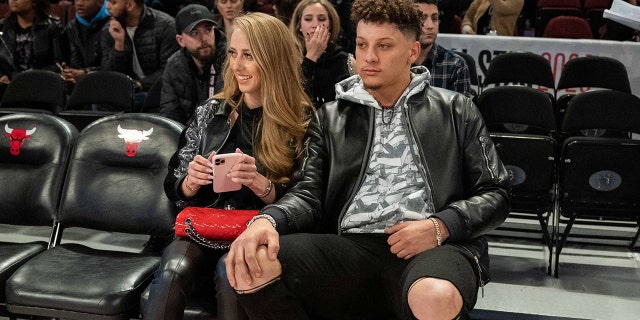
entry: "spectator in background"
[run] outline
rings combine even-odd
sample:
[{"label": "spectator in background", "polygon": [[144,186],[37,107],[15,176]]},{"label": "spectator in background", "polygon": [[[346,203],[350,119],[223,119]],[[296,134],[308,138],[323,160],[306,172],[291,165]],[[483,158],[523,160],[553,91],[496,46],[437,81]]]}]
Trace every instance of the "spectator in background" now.
[{"label": "spectator in background", "polygon": [[175,25],[174,18],[163,12],[145,6],[142,0],[108,0],[107,7],[111,18],[105,27],[108,31],[102,33],[101,47],[103,51],[101,66],[103,70],[109,70],[121,72],[128,75],[135,80],[136,87],[135,108],[140,111],[146,97],[147,92],[156,80],[161,77],[169,57],[180,48],[175,38]]},{"label": "spectator in background", "polygon": [[67,82],[71,83],[75,83],[78,78],[90,72],[100,69],[102,51],[100,47],[101,35],[103,27],[109,20],[109,14],[104,0],[75,0],[75,18],[68,23],[65,29],[65,39],[68,46],[69,56],[66,62],[62,62],[62,75]]},{"label": "spectator in background", "polygon": [[226,54],[226,36],[216,28],[212,12],[207,8],[201,5],[192,4],[181,9],[176,16],[176,38],[178,43],[182,48],[169,58],[162,79],[162,91],[160,99],[160,115],[173,119],[181,123],[186,124],[193,114],[196,107],[211,97],[223,87],[222,67]]},{"label": "spectator in background", "polygon": [[422,33],[419,39],[421,50],[419,55],[415,62],[416,65],[424,65],[430,72],[430,84],[433,86],[447,89],[459,92],[469,97],[471,96],[470,72],[464,59],[452,51],[444,48],[436,43],[439,27],[439,9],[437,0],[416,0],[417,5],[423,15]]},{"label": "spectator in background", "polygon": [[506,36],[513,36],[515,32],[517,20],[524,5],[524,0],[474,0],[469,7],[462,21],[462,34],[479,34],[483,35],[488,34],[492,31],[496,31],[497,35]]},{"label": "spectator in background", "polygon": [[274,16],[280,19],[285,25],[289,26],[294,11],[296,7],[300,0],[274,0],[273,7],[274,12]]},{"label": "spectator in background", "polygon": [[215,0],[215,6],[218,13],[216,16],[216,21],[219,29],[223,31],[227,37],[229,36],[230,28],[235,18],[243,14],[243,10],[244,0]]},{"label": "spectator in background", "polygon": [[326,102],[335,100],[335,84],[351,75],[349,69],[349,56],[337,43],[340,27],[339,15],[328,0],[301,0],[295,10],[289,28],[294,37],[299,48],[305,56],[302,65],[306,89],[314,104],[317,108]]},{"label": "spectator in background", "polygon": [[63,30],[58,17],[49,15],[49,0],[12,0],[9,2],[10,14],[4,19],[0,20],[0,30],[3,41],[3,60],[0,77],[0,83],[8,84],[15,74],[34,69],[40,69],[56,72],[60,71],[56,64],[63,61],[64,56],[61,45]]}]

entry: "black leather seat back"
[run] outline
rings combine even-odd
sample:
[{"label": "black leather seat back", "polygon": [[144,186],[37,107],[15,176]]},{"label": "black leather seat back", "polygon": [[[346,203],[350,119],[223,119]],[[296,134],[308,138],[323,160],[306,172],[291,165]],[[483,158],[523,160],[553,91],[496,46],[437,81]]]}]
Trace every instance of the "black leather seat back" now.
[{"label": "black leather seat back", "polygon": [[75,226],[107,231],[113,231],[137,234],[165,234],[171,230],[175,221],[176,210],[175,204],[166,197],[162,184],[167,174],[167,165],[171,156],[177,149],[179,137],[183,126],[176,122],[153,114],[120,114],[106,117],[92,123],[81,132],[77,145],[72,155],[58,218],[64,227]]},{"label": "black leather seat back", "polygon": [[78,134],[74,126],[63,120],[50,115],[34,113],[17,113],[0,117],[0,125],[3,129],[0,139],[0,223],[19,225],[32,225],[51,226],[55,217],[68,159]]}]

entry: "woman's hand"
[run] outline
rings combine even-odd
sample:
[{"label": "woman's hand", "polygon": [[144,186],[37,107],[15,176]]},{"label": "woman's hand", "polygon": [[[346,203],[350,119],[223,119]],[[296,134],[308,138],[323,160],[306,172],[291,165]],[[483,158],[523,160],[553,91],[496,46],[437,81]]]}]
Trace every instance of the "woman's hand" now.
[{"label": "woman's hand", "polygon": [[316,62],[326,49],[328,44],[330,33],[327,26],[323,25],[319,25],[313,34],[308,33],[303,35],[305,41],[306,53],[306,58]]},{"label": "woman's hand", "polygon": [[194,196],[202,186],[211,184],[213,180],[211,162],[211,161],[216,152],[212,152],[208,159],[200,155],[196,155],[193,160],[189,162],[187,174],[186,178],[183,180],[182,187],[183,194],[188,197]]},{"label": "woman's hand", "polygon": [[234,182],[240,183],[246,186],[250,189],[266,203],[272,203],[275,199],[275,192],[273,192],[273,185],[271,181],[257,171],[257,168],[255,158],[243,153],[238,147],[235,152],[243,155],[230,170],[228,175],[232,180]]}]

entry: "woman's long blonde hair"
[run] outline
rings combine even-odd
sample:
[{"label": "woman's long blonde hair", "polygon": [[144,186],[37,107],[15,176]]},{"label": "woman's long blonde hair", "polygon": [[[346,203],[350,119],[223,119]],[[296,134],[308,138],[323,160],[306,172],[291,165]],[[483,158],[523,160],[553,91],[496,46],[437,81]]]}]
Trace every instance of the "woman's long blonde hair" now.
[{"label": "woman's long blonde hair", "polygon": [[318,3],[322,5],[327,11],[329,20],[329,30],[330,34],[328,43],[337,43],[340,31],[340,18],[337,12],[331,3],[327,0],[303,0],[298,3],[295,9],[289,26],[289,30],[294,37],[297,47],[304,53],[306,53],[306,48],[303,36],[300,30],[301,28],[302,15],[305,8],[310,5]]},{"label": "woman's long blonde hair", "polygon": [[[301,69],[302,56],[286,26],[278,18],[262,13],[250,13],[234,19],[230,38],[236,30],[243,32],[247,37],[252,54],[258,66],[260,72],[263,115],[258,127],[257,143],[254,143],[254,155],[266,170],[266,177],[276,182],[288,182],[292,174],[300,151],[308,120],[313,109],[312,103],[304,90]],[[222,98],[236,108],[242,103],[243,96],[239,89],[237,80],[226,59],[223,74],[225,86],[222,92],[216,96]]]}]

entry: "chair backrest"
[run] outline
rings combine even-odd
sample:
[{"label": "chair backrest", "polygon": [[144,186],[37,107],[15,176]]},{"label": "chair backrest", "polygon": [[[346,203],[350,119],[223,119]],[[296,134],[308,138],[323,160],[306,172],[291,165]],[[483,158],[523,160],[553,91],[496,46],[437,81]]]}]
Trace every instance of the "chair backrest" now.
[{"label": "chair backrest", "polygon": [[537,37],[541,37],[547,25],[552,18],[560,16],[571,16],[582,17],[583,13],[580,0],[539,0],[536,12],[535,30],[535,34]]},{"label": "chair backrest", "polygon": [[485,87],[490,84],[509,83],[518,83],[543,86],[553,90],[555,87],[555,83],[551,66],[548,60],[540,55],[528,52],[508,52],[497,56],[491,60],[484,82]]},{"label": "chair backrest", "polygon": [[175,203],[169,200],[164,191],[164,180],[167,174],[169,160],[178,148],[178,140],[184,125],[158,115],[137,113],[127,113],[108,116],[94,122],[85,128],[80,134],[69,165],[64,187],[58,218],[63,227],[75,226],[99,230],[137,234],[161,235],[172,231],[177,211]]},{"label": "chair backrest", "polygon": [[0,124],[3,128],[3,134],[0,138],[0,192],[0,223],[18,225],[45,226],[53,226],[63,181],[70,154],[79,132],[69,123],[51,115],[32,113],[17,113],[0,117]]},{"label": "chair backrest", "polygon": [[593,39],[592,31],[588,21],[582,17],[570,16],[559,16],[551,19],[546,26],[542,37],[551,38],[585,39]]},{"label": "chair backrest", "polygon": [[31,70],[17,74],[6,88],[0,104],[0,109],[10,108],[24,111],[35,110],[43,110],[47,113],[56,113],[64,108],[66,96],[65,91],[65,82],[59,74],[50,71],[42,70]]},{"label": "chair backrest", "polygon": [[67,105],[67,109],[76,110],[89,110],[102,111],[125,112],[131,112],[133,107],[134,87],[134,83],[132,79],[125,74],[114,71],[96,71],[88,74],[79,79],[70,95]]},{"label": "chair backrest", "polygon": [[573,132],[584,130],[597,129],[631,132],[640,134],[640,99],[635,95],[614,90],[597,90],[583,93],[577,95],[570,101],[563,120],[562,127],[562,134],[567,135]]},{"label": "chair backrest", "polygon": [[629,93],[631,92],[631,87],[627,71],[625,65],[621,62],[613,58],[598,56],[587,56],[570,59],[563,67],[557,87],[558,90],[562,89],[586,87],[611,89]]},{"label": "chair backrest", "polygon": [[[478,99],[477,106],[483,117],[486,124],[490,126],[508,124],[521,126],[507,126],[506,130],[500,130],[500,132],[506,132],[525,133],[527,126],[532,126],[539,129],[547,135],[551,135],[557,130],[552,101],[548,95],[533,88],[520,86],[503,86],[488,89],[483,92]],[[517,131],[512,130],[514,128],[521,128]]]}]

